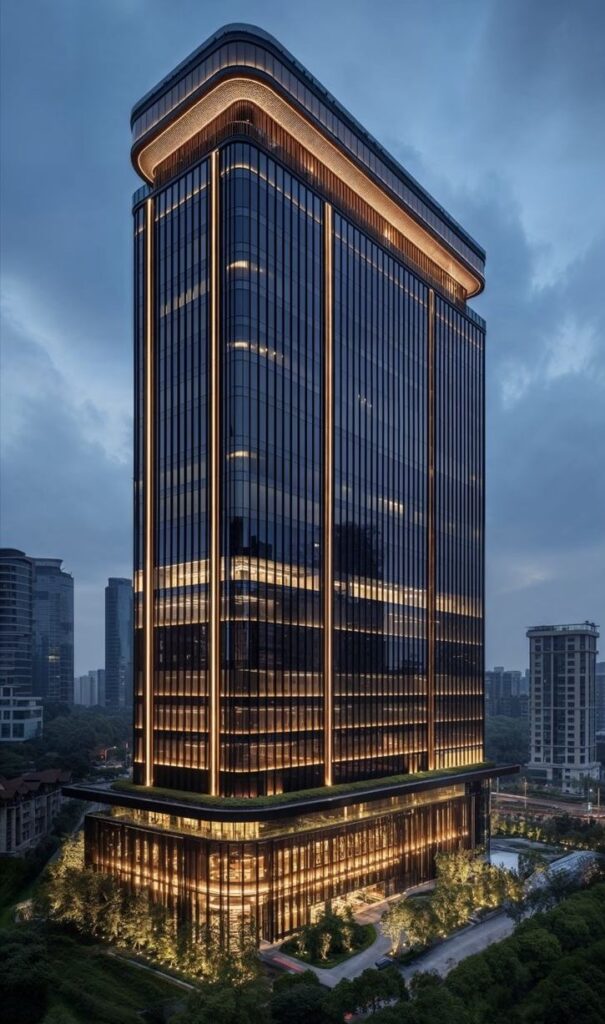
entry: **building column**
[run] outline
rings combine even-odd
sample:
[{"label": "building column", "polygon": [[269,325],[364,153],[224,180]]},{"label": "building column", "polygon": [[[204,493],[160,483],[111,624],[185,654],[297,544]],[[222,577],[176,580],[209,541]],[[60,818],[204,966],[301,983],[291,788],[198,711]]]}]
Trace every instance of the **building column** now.
[{"label": "building column", "polygon": [[435,632],[436,590],[435,513],[435,322],[435,291],[431,288],[428,293],[427,358],[427,443],[428,465],[427,510],[427,675],[427,751],[428,769],[432,770],[436,767],[435,748]]},{"label": "building column", "polygon": [[209,793],[218,796],[220,788],[220,719],[221,663],[220,639],[221,627],[221,556],[220,549],[221,441],[220,433],[221,417],[220,275],[220,178],[219,151],[214,149],[210,159],[210,193],[211,197],[210,238],[210,486],[210,562],[209,671],[210,687],[208,708],[209,712],[209,744],[208,749]]},{"label": "building column", "polygon": [[155,214],[153,198],[148,198],[145,207],[145,315],[144,418],[144,572],[143,595],[144,677],[144,736],[145,786],[152,786],[154,782],[153,722],[154,718],[154,659],[155,553],[155,395],[154,294],[154,246]]},{"label": "building column", "polygon": [[323,657],[324,747],[324,784],[329,787],[333,782],[333,610],[334,592],[333,569],[333,541],[334,519],[333,500],[334,478],[334,400],[333,341],[333,212],[331,204],[324,203],[324,324],[323,391],[324,451],[323,468],[323,547],[322,572],[323,614]]}]

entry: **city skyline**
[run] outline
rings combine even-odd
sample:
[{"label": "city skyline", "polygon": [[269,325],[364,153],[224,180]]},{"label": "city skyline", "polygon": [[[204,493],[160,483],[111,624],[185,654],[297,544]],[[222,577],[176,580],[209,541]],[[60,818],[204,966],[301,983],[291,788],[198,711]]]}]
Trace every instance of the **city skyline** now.
[{"label": "city skyline", "polygon": [[[597,4],[586,3],[583,20],[556,2],[545,19],[524,5],[463,4],[464,16],[437,3],[438,18],[417,10],[402,16],[394,6],[389,19],[372,21],[366,4],[352,6],[343,47],[335,47],[338,13],[311,5],[302,15],[271,4],[178,4],[184,18],[175,20],[162,5],[149,4],[142,36],[137,5],[110,3],[86,11],[78,4],[62,3],[36,11],[4,8],[3,117],[6,144],[3,198],[4,474],[1,544],[61,557],[76,583],[76,675],[103,661],[103,598],[107,576],[131,576],[131,463],[130,240],[125,225],[135,178],[124,159],[125,117],[133,97],[143,93],[187,51],[227,20],[254,21],[279,37],[381,142],[485,245],[489,253],[487,294],[471,304],[488,319],[487,664],[526,666],[525,629],[533,623],[602,619],[604,546],[601,531],[604,478],[595,459],[593,439],[603,431],[605,378],[598,280],[605,241],[605,214],[598,175],[602,157],[602,134],[589,128],[604,121]],[[46,190],[38,190],[36,151],[44,149]],[[11,48],[10,39],[27,32],[28,49]],[[355,75],[363,55],[367,76]],[[135,46],[138,59],[134,63],[125,56]],[[464,76],[453,74],[466,60]]]}]

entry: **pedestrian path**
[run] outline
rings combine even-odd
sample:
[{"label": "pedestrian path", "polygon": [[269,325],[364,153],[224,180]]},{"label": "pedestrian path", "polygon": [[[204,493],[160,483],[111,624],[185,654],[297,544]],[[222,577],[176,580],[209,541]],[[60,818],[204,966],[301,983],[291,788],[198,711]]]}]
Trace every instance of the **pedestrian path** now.
[{"label": "pedestrian path", "polygon": [[274,945],[261,945],[260,954],[264,961],[278,967],[296,972],[307,970],[313,971],[323,985],[333,989],[343,978],[352,979],[368,968],[374,967],[376,961],[390,951],[391,941],[381,932],[380,921],[390,903],[401,898],[400,894],[395,897],[368,905],[354,915],[357,922],[361,924],[374,924],[378,935],[372,945],[359,953],[330,968],[315,967],[288,955],[280,951],[281,942]]}]

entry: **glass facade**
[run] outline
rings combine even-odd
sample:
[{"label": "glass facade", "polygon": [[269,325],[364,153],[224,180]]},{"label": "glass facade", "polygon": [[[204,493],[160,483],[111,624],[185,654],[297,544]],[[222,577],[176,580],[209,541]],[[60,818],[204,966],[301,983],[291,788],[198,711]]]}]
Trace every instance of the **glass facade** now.
[{"label": "glass facade", "polygon": [[110,578],[105,589],[105,704],[110,707],[132,708],[132,672],[133,604],[132,583],[130,579]]},{"label": "glass facade", "polygon": [[62,560],[34,558],[33,607],[33,693],[50,701],[73,703],[74,689],[74,591],[73,576],[61,569]]},{"label": "glass facade", "polygon": [[22,551],[10,548],[2,548],[0,552],[0,683],[15,684],[24,688],[27,692],[31,692],[32,683],[33,611],[33,561]]},{"label": "glass facade", "polygon": [[321,553],[322,447],[322,205],[320,199],[267,156],[250,144],[232,143],[221,152],[223,401],[222,557],[224,566],[222,631],[221,790],[225,795],[252,795],[306,788],[323,782],[321,674],[322,624],[318,577]]},{"label": "glass facade", "polygon": [[484,329],[470,321],[437,295],[434,314],[435,326],[434,356],[435,508],[435,767],[444,768],[479,761],[483,756],[484,683],[483,623],[484,619],[484,447],[485,425],[484,396]]},{"label": "glass facade", "polygon": [[[217,160],[220,321],[219,535],[221,590],[218,792],[225,796],[254,796],[317,786],[326,778],[326,693],[329,689],[334,782],[476,763],[483,757],[483,329],[337,210],[328,235],[323,198],[250,141],[224,144]],[[153,203],[154,370],[155,538],[153,729],[155,784],[208,792],[210,709],[209,651],[210,507],[209,455],[211,370],[209,364],[209,162],[208,158],[156,193]],[[333,509],[329,538],[332,554],[332,668],[325,666],[326,598],[322,575],[327,555],[325,458],[330,445],[333,457]],[[143,762],[144,672],[138,670],[137,763]],[[145,263],[144,206],[135,210],[135,258],[137,269]],[[143,364],[146,281],[138,269],[139,360]],[[330,316],[334,369],[329,382],[325,374],[325,333]],[[137,573],[142,586],[144,518],[138,513]],[[138,497],[143,481],[144,446],[139,412]],[[331,311],[326,313],[326,245],[330,252]],[[326,391],[334,415],[333,438],[326,437]],[[144,375],[139,368],[139,411],[144,404]]]},{"label": "glass facade", "polygon": [[[247,28],[227,42],[231,29],[210,41],[135,109],[133,156],[168,125],[151,183],[134,200],[135,466],[135,795],[114,816],[90,815],[86,826],[88,863],[152,894],[195,922],[217,919],[226,937],[243,915],[255,917],[259,936],[275,939],[310,921],[317,905],[369,885],[387,894],[432,877],[435,852],[481,844],[487,835],[487,769],[469,770],[483,761],[484,323],[465,303],[482,284],[483,250],[272,40]],[[300,138],[278,104],[256,102],[247,88],[179,134],[188,96],[197,99],[240,65],[256,69],[276,92],[286,90],[315,132]],[[187,815],[177,791],[212,796],[205,812]],[[279,823],[253,818],[267,797],[279,800]],[[377,794],[341,789],[370,779]],[[410,794],[392,794],[403,776],[412,778]],[[430,774],[447,768],[447,783]]]},{"label": "glass facade", "polygon": [[334,312],[335,504],[334,527],[335,638],[334,746],[335,782],[377,777],[428,768],[427,737],[427,559],[427,327],[428,287],[338,214],[334,226]]},{"label": "glass facade", "polygon": [[135,658],[136,697],[135,706],[135,762],[142,762],[145,703],[141,586],[145,545],[144,486],[145,441],[144,432],[146,304],[148,287],[153,290],[155,415],[153,446],[157,470],[154,476],[154,564],[156,568],[154,593],[153,750],[155,779],[158,785],[208,790],[208,592],[207,567],[209,536],[208,507],[208,167],[206,161],[157,193],[153,206],[153,280],[145,281],[147,237],[144,206],[135,212],[135,265],[136,415],[137,431],[135,457],[135,578],[138,582]]},{"label": "glass facade", "polygon": [[220,36],[227,33],[228,28],[206,43],[188,61],[181,74],[169,76],[175,84],[157,87],[151,95],[135,107],[132,120],[132,136],[135,144],[155,128],[159,130],[182,111],[203,86],[209,87],[222,73],[253,69],[267,76],[301,106],[307,116],[315,119],[325,133],[337,140],[403,202],[420,217],[475,269],[482,270],[486,254],[468,235],[355,120],[325,90],[320,84],[271,37],[257,30],[253,39],[241,38],[246,32],[233,32],[233,39],[221,41]]},{"label": "glass facade", "polygon": [[181,818],[144,812],[120,812],[112,818],[104,814],[88,815],[84,824],[88,865],[118,878],[126,885],[144,889],[180,917],[200,927],[209,922],[216,925],[226,943],[231,935],[237,935],[243,919],[253,920],[259,937],[272,943],[308,923],[326,903],[360,890],[373,890],[376,899],[399,892],[431,878],[435,853],[473,847],[483,842],[487,833],[487,805],[485,784],[478,782],[431,792],[387,809],[379,799],[372,812],[343,816],[342,811],[315,817],[314,823],[290,821],[287,828],[263,828],[263,822],[213,826],[192,821],[189,828]]}]

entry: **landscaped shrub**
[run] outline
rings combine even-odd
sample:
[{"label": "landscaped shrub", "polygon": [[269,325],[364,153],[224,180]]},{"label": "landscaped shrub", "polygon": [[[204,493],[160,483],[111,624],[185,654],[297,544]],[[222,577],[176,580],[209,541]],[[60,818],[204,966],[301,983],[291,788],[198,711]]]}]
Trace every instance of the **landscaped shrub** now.
[{"label": "landscaped shrub", "polygon": [[337,913],[328,908],[315,924],[306,926],[295,936],[282,945],[282,949],[292,955],[312,963],[322,964],[351,954],[365,947],[373,940],[375,933],[372,925],[362,925],[355,921],[351,908],[347,907],[342,913]]}]

